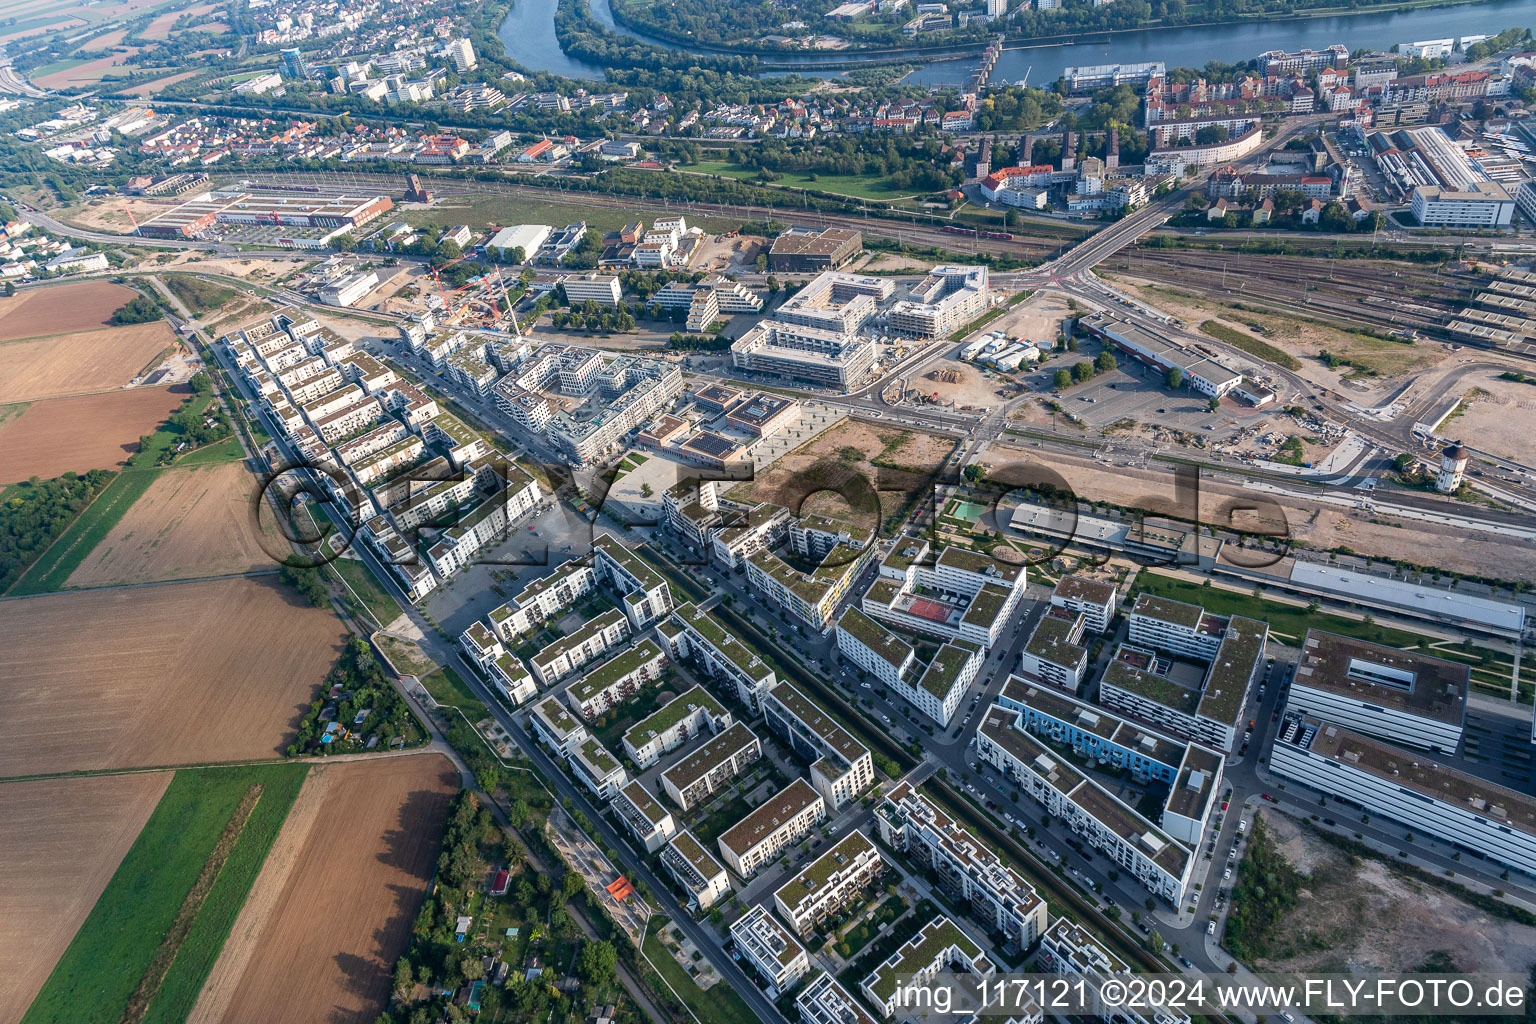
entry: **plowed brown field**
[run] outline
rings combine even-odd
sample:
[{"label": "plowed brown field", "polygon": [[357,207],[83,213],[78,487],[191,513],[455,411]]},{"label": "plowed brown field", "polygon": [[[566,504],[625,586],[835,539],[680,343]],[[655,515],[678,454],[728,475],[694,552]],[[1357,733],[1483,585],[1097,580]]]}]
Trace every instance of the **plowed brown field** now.
[{"label": "plowed brown field", "polygon": [[0,716],[0,778],[45,773],[271,757],[282,753],[326,672],[339,654],[343,630],[332,613],[305,605],[272,578],[236,579],[48,595],[4,602],[0,620],[0,687],[5,710]]},{"label": "plowed brown field", "polygon": [[191,394],[183,385],[172,388],[138,388],[32,402],[18,417],[0,425],[0,485],[28,479],[34,475],[47,479],[69,471],[119,468],[136,449],[139,437],[154,432]]}]

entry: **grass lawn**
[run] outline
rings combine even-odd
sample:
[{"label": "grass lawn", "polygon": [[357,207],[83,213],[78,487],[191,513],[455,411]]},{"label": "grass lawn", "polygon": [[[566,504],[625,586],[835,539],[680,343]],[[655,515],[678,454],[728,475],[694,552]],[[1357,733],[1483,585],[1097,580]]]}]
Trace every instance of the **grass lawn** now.
[{"label": "grass lawn", "polygon": [[[779,176],[766,187],[775,186],[810,189],[838,195],[881,201],[902,199],[914,194],[912,190],[893,189],[885,186],[885,177],[878,175],[844,175],[822,174],[812,181],[808,172],[779,172]],[[680,166],[680,171],[717,175],[756,183],[757,170],[725,162],[701,162],[694,165]]]},{"label": "grass lawn", "polygon": [[875,936],[881,926],[896,919],[903,911],[903,899],[899,896],[890,896],[875,911],[850,930],[839,941],[839,945],[846,945],[849,951],[848,956],[857,956]]},{"label": "grass lawn", "polygon": [[176,460],[175,465],[180,466],[239,461],[245,457],[238,437],[232,436],[225,439],[187,453]]},{"label": "grass lawn", "polygon": [[1216,587],[1205,587],[1179,579],[1144,570],[1136,578],[1131,597],[1143,592],[1204,607],[1208,611],[1221,616],[1240,615],[1268,621],[1272,632],[1285,635],[1295,643],[1300,641],[1307,629],[1313,628],[1404,649],[1415,648],[1422,642],[1429,643],[1428,637],[1331,613],[1309,613],[1304,606],[1272,601]]},{"label": "grass lawn", "polygon": [[643,949],[650,961],[702,1024],[741,1024],[755,1019],[752,1012],[728,982],[717,982],[707,990],[701,990],[656,936],[661,927],[669,923],[669,918],[658,918],[648,927]]},{"label": "grass lawn", "polygon": [[190,1010],[309,768],[302,764],[271,764],[262,766],[179,770],[129,852],[23,1019],[24,1024],[115,1024],[238,804],[252,785],[264,785],[263,793],[198,914],[148,1012],[147,1021],[183,1021]]},{"label": "grass lawn", "polygon": [[358,611],[352,592],[361,600],[363,607],[381,627],[386,627],[403,613],[400,604],[375,578],[371,570],[359,560],[340,556],[328,563],[331,569],[341,577],[352,590],[343,592],[344,602],[354,614]]},{"label": "grass lawn", "polygon": [[144,494],[160,473],[159,469],[131,469],[120,473],[8,591],[12,596],[44,594],[61,589],[66,579],[105,537],[138,498]]},{"label": "grass lawn", "polygon": [[473,723],[486,715],[486,708],[483,702],[476,698],[467,685],[454,671],[451,667],[443,666],[419,679],[421,684],[439,704],[458,707]]}]

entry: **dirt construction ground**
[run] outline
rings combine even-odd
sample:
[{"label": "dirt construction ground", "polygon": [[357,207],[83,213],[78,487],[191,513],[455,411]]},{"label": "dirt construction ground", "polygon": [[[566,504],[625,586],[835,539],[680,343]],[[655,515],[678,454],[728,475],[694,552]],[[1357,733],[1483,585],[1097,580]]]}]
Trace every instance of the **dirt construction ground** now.
[{"label": "dirt construction ground", "polygon": [[1531,439],[1536,433],[1536,385],[1504,380],[1491,372],[1464,379],[1458,386],[1466,400],[1461,411],[1442,425],[1442,433],[1464,439],[1482,451],[1528,462],[1532,449]]},{"label": "dirt construction ground", "polygon": [[39,991],[156,806],[173,773],[161,772],[94,778],[61,778],[0,785],[0,819],[7,823],[0,833],[0,979],[0,1022],[17,1022]]},{"label": "dirt construction ground", "polygon": [[162,352],[178,344],[174,334],[164,322],[157,322],[0,343],[0,404],[120,389],[147,367]]},{"label": "dirt construction ground", "polygon": [[[924,487],[956,445],[956,438],[904,428],[888,427],[849,417],[780,458],[758,477],[731,490],[732,497],[779,503],[802,515],[825,514],[847,519],[865,527],[877,527],[880,520],[895,513],[917,490]],[[877,491],[879,517],[873,505],[849,506]],[[886,466],[873,464],[879,458]]]},{"label": "dirt construction ground", "polygon": [[136,449],[139,437],[155,431],[187,398],[191,391],[183,386],[172,388],[139,388],[31,402],[16,418],[0,417],[0,485],[28,479],[34,474],[47,480],[68,471],[120,468]]},{"label": "dirt construction ground", "polygon": [[[239,573],[276,566],[251,523],[250,502],[257,483],[241,462],[171,468],[162,473],[66,581],[68,588],[181,579]],[[267,546],[278,551],[283,543],[279,535],[269,529]],[[263,517],[264,525],[271,526],[270,519]]]},{"label": "dirt construction ground", "polygon": [[[1435,523],[1378,516],[1375,523],[1366,515],[1333,505],[1312,503],[1300,497],[1247,489],[1205,477],[1200,488],[1202,523],[1218,525],[1224,522],[1220,508],[1235,496],[1248,506],[1261,498],[1273,500],[1284,511],[1284,527],[1292,538],[1324,550],[1346,545],[1362,556],[1423,562],[1430,551],[1436,566],[1463,573],[1509,579],[1529,578],[1536,573],[1536,550],[1510,544],[1499,537]],[[1171,469],[1112,466],[1055,452],[1043,457],[1041,453],[1005,445],[992,445],[983,460],[994,468],[1015,460],[1026,466],[1044,463],[1062,476],[1080,501],[1098,501],[1143,508],[1161,514],[1169,510],[1147,502],[1161,499],[1173,505],[1174,479]]]},{"label": "dirt construction ground", "polygon": [[272,576],[42,596],[6,602],[0,620],[0,680],[5,680],[6,710],[0,717],[0,778],[34,774],[279,756],[340,650],[343,631],[332,613],[305,605]]},{"label": "dirt construction ground", "polygon": [[138,294],[134,290],[105,281],[91,281],[60,286],[29,289],[11,298],[0,298],[0,342],[47,335],[80,331],[109,326],[111,314]]},{"label": "dirt construction ground", "polygon": [[318,766],[308,776],[188,1020],[190,1024],[370,1024],[385,1007],[391,984],[391,968],[408,943],[410,927],[425,893],[438,850],[440,828],[460,780],[457,771],[439,754],[424,754]]},{"label": "dirt construction ground", "polygon": [[1277,950],[1256,968],[1289,972],[1410,972],[1420,970],[1432,952],[1448,953],[1459,972],[1510,972],[1524,976],[1536,958],[1536,929],[1495,918],[1445,891],[1398,872],[1374,858],[1365,858],[1352,868],[1344,854],[1293,820],[1280,814],[1265,813],[1265,821],[1289,862],[1310,877],[1296,905],[1276,924]]}]

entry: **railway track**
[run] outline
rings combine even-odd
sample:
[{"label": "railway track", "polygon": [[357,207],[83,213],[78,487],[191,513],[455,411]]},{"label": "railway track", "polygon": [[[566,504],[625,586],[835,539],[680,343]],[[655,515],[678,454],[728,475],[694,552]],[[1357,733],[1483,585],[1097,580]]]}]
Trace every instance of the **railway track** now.
[{"label": "railway track", "polygon": [[1140,248],[1121,254],[1106,263],[1103,269],[1128,273],[1223,301],[1235,300],[1273,307],[1285,312],[1329,316],[1344,324],[1375,329],[1406,329],[1439,334],[1482,279],[1450,274],[1417,264],[1388,261],[1340,260],[1324,261],[1314,257]]}]

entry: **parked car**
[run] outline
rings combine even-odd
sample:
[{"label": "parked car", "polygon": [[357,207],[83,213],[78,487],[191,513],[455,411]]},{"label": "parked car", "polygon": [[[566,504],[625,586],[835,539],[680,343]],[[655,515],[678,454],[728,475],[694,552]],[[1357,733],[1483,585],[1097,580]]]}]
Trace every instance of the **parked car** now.
[{"label": "parked car", "polygon": [[1208,935],[1215,935],[1216,922],[1212,921],[1208,923],[1207,932]]}]

